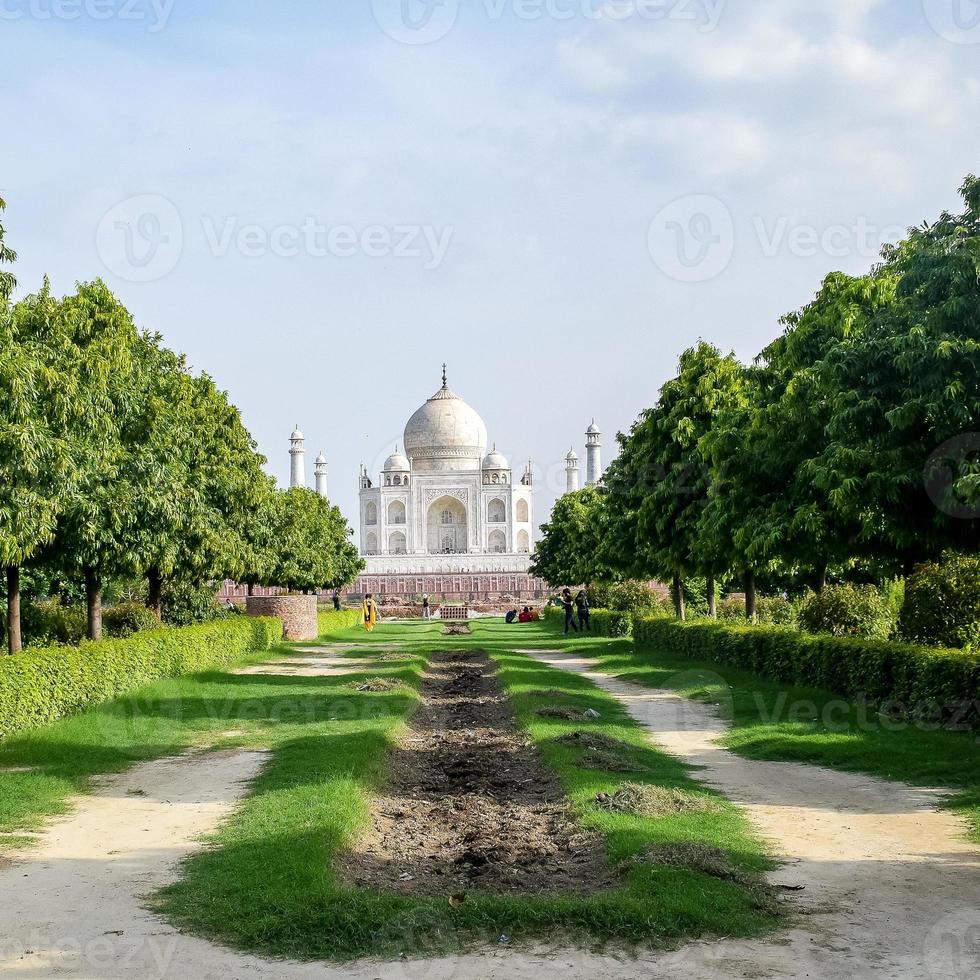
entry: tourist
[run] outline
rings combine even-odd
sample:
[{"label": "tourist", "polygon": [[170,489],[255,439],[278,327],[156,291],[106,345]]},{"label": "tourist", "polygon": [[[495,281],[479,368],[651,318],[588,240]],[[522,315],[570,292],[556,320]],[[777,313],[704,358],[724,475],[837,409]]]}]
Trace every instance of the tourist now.
[{"label": "tourist", "polygon": [[518,617],[518,612],[516,609],[511,611],[506,614],[505,621],[508,625],[513,624]]},{"label": "tourist", "polygon": [[341,603],[340,598],[338,592],[335,591],[333,595],[333,606],[335,611],[341,611]]},{"label": "tourist", "polygon": [[562,593],[561,600],[565,615],[564,633],[567,635],[570,627],[574,632],[578,632],[578,626],[575,621],[575,604],[570,589],[566,588]]},{"label": "tourist", "polygon": [[368,594],[365,598],[362,607],[362,620],[364,627],[367,632],[372,632],[377,621],[377,606],[371,594]]},{"label": "tourist", "polygon": [[536,608],[532,608],[530,612],[531,620],[532,622],[536,622],[540,621],[541,615],[540,611]]},{"label": "tourist", "polygon": [[531,613],[529,607],[525,607],[520,614],[519,619],[519,623],[527,623],[531,622]]},{"label": "tourist", "polygon": [[583,631],[591,631],[590,618],[590,609],[587,594],[585,590],[580,590],[575,597],[575,602],[577,610],[579,625]]},{"label": "tourist", "polygon": [[423,619],[427,620],[431,619],[431,609],[428,594],[423,594],[422,605]]}]

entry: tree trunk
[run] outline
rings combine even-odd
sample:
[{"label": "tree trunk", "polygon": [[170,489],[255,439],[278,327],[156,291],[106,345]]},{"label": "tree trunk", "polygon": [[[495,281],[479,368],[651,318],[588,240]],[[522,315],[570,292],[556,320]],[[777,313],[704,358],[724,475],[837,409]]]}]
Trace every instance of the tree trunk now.
[{"label": "tree trunk", "polygon": [[757,623],[756,598],[756,587],[754,571],[747,571],[745,578],[745,596],[746,618],[753,623]]},{"label": "tree trunk", "polygon": [[255,595],[255,584],[251,582],[247,584],[247,596],[251,597]]},{"label": "tree trunk", "polygon": [[88,621],[88,639],[97,643],[102,637],[102,584],[100,578],[92,567],[85,567],[84,572]]},{"label": "tree trunk", "polygon": [[706,585],[708,609],[708,614],[711,619],[717,619],[716,592],[716,585],[714,575],[708,575],[706,581]]},{"label": "tree trunk", "polygon": [[7,605],[8,653],[12,654],[19,653],[22,649],[22,642],[20,612],[20,584],[19,567],[10,565],[7,569]]},{"label": "tree trunk", "polygon": [[148,573],[148,593],[147,606],[154,612],[158,619],[162,619],[162,577],[157,569],[151,569]]},{"label": "tree trunk", "polygon": [[817,579],[816,590],[818,593],[823,591],[827,584],[828,566],[826,562],[823,562],[817,569]]},{"label": "tree trunk", "polygon": [[673,580],[673,597],[676,615],[679,620],[684,621],[686,618],[686,613],[685,600],[683,588],[683,583],[680,576],[675,576]]}]

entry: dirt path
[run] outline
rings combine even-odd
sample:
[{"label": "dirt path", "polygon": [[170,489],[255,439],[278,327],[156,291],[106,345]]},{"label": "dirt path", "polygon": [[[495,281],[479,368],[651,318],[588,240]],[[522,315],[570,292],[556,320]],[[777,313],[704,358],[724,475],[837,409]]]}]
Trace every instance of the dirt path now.
[{"label": "dirt path", "polygon": [[517,729],[512,707],[499,682],[497,665],[481,650],[435,652],[422,679],[421,704],[398,748],[389,757],[385,784],[372,802],[370,824],[340,868],[345,878],[358,886],[405,894],[439,896],[476,891],[532,893],[593,893],[616,882],[606,866],[604,842],[598,834],[580,831],[557,778],[542,762],[531,741]]},{"label": "dirt path", "polygon": [[693,774],[745,808],[752,821],[788,862],[774,877],[780,883],[807,885],[798,907],[806,916],[806,928],[798,928],[771,942],[734,942],[691,947],[659,959],[658,966],[670,978],[738,977],[851,978],[866,977],[972,979],[980,972],[980,850],[964,840],[965,826],[954,814],[937,809],[941,793],[804,764],[746,760],[719,746],[716,740],[728,729],[712,707],[668,692],[642,688],[594,671],[591,662],[556,651],[521,651],[547,664],[586,675],[604,689],[614,694],[665,750],[700,768]]}]

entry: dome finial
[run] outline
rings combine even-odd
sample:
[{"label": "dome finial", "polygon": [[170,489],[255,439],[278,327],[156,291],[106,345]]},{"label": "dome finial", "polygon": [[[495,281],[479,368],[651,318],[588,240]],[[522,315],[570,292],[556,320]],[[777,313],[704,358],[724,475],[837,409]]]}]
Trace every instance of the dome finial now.
[{"label": "dome finial", "polygon": [[448,390],[447,365],[444,361],[443,365],[442,380],[442,386],[443,390]]}]

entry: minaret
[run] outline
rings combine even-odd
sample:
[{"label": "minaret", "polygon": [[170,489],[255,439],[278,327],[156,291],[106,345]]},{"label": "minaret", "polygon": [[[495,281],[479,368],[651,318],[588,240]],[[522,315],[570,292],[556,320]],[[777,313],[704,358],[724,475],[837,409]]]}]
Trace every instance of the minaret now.
[{"label": "minaret", "polygon": [[594,420],[587,430],[586,435],[587,468],[586,479],[586,486],[595,486],[601,481],[603,473],[601,462],[601,432]]},{"label": "minaret", "polygon": [[328,499],[328,466],[327,461],[322,451],[315,460],[315,479],[316,491],[318,495],[325,499]]},{"label": "minaret", "polygon": [[567,493],[574,493],[580,489],[580,481],[579,458],[572,448],[566,458]]},{"label": "minaret", "polygon": [[305,438],[297,425],[290,438],[291,474],[290,487],[294,488],[306,486],[305,467]]}]

